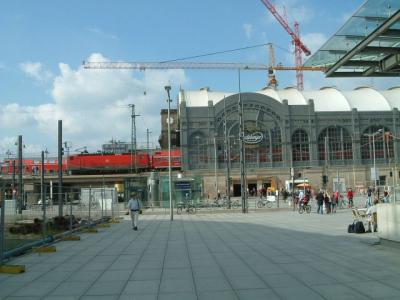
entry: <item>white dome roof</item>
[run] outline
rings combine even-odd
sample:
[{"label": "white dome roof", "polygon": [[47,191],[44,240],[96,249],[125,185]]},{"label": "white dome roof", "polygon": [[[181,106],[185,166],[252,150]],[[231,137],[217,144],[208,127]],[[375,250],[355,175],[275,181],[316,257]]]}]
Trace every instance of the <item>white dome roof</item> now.
[{"label": "white dome roof", "polygon": [[[265,88],[255,93],[268,96],[282,103],[283,100],[287,100],[289,105],[307,105],[309,100],[313,100],[315,111],[325,112],[342,111],[350,111],[354,109],[361,111],[389,111],[395,108],[400,108],[400,87],[395,87],[381,92],[369,87],[360,87],[350,91],[341,91],[333,87],[325,87],[315,91],[305,91],[301,92],[292,86],[281,90],[275,90],[271,88]],[[212,101],[214,105],[228,96],[233,95],[233,93],[215,92],[205,89],[195,91],[181,91],[179,94],[179,101],[186,101],[186,106],[191,107],[208,106],[208,101]]]}]

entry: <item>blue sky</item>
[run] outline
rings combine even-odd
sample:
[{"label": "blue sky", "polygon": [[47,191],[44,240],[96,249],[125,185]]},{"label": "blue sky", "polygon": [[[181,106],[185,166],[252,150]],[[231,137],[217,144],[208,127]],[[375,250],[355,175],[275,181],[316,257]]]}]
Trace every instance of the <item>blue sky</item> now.
[{"label": "blue sky", "polygon": [[[160,108],[165,107],[164,84],[172,84],[174,99],[179,86],[188,89],[198,89],[208,85],[212,90],[237,91],[237,73],[229,71],[156,71],[143,73],[126,71],[90,71],[82,69],[81,62],[89,58],[134,61],[160,61],[271,42],[281,47],[275,49],[277,60],[285,65],[293,65],[293,56],[289,37],[267,10],[260,0],[204,1],[185,0],[125,1],[74,0],[64,1],[4,1],[0,5],[0,35],[2,39],[0,50],[0,124],[3,129],[0,134],[0,156],[8,150],[15,152],[14,139],[21,133],[27,146],[27,152],[37,153],[44,148],[55,154],[56,144],[56,120],[61,117],[64,121],[64,140],[72,141],[72,149],[87,145],[92,151],[100,148],[101,143],[113,138],[124,140],[129,140],[129,112],[125,105],[133,102],[142,116],[138,118],[138,146],[144,143],[146,127],[152,130],[152,141],[155,145],[160,131],[159,114]],[[290,23],[296,18],[300,23],[305,44],[315,51],[364,1],[274,0],[279,10],[285,4]],[[305,87],[311,89],[333,84],[347,90],[361,84],[374,84],[378,88],[386,88],[392,82],[350,80],[326,81],[321,74],[305,74]],[[218,61],[267,63],[268,53],[263,47],[250,50],[207,57],[197,61]],[[257,91],[265,85],[267,75],[263,72],[245,72],[242,76],[242,91]],[[291,72],[281,72],[277,75],[281,88],[295,84],[295,74]]]}]

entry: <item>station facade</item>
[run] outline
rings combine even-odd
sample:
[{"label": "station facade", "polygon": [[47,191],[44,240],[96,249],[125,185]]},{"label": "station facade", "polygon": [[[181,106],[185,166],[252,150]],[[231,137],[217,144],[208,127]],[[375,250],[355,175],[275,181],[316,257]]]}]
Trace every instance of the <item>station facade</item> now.
[{"label": "station facade", "polygon": [[[400,153],[399,143],[400,119],[399,109],[400,103],[400,87],[379,91],[369,87],[360,87],[351,91],[341,91],[329,86],[316,91],[301,92],[294,88],[277,90],[268,87],[258,92],[235,94],[211,91],[207,88],[196,91],[179,91],[179,104],[180,140],[182,152],[182,164],[187,174],[202,174],[204,179],[204,193],[210,195],[215,195],[219,189],[223,193],[227,191],[227,180],[226,171],[229,167],[231,173],[230,190],[233,195],[240,195],[239,108],[239,99],[243,104],[246,176],[248,191],[257,190],[264,186],[275,189],[288,188],[287,184],[293,174],[296,180],[308,181],[315,187],[325,186],[329,189],[335,189],[336,183],[343,191],[347,186],[364,188],[375,183],[381,185],[389,185],[398,179],[397,164]],[[378,171],[375,182],[372,169],[375,160]]]}]

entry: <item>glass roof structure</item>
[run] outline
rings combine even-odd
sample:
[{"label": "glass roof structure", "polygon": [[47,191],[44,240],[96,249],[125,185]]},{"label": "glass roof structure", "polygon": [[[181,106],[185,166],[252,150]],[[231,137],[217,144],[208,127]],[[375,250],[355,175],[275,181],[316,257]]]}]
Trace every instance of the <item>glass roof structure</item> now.
[{"label": "glass roof structure", "polygon": [[326,77],[391,77],[400,76],[400,0],[369,0],[364,3],[352,17],[309,59],[305,62],[304,66],[311,67],[326,67]]}]

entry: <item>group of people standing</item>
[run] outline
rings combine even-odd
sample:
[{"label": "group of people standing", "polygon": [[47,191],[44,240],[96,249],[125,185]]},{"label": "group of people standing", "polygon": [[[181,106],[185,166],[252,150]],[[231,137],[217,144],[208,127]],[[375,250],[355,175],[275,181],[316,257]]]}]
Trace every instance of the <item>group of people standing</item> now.
[{"label": "group of people standing", "polygon": [[[336,191],[330,194],[326,191],[323,191],[322,188],[316,196],[317,206],[317,213],[323,214],[324,212],[324,207],[327,214],[332,213],[336,213],[337,208],[344,208],[346,205],[343,195],[341,195],[339,191]],[[348,207],[353,207],[353,202],[354,194],[351,188],[347,191]]]}]

